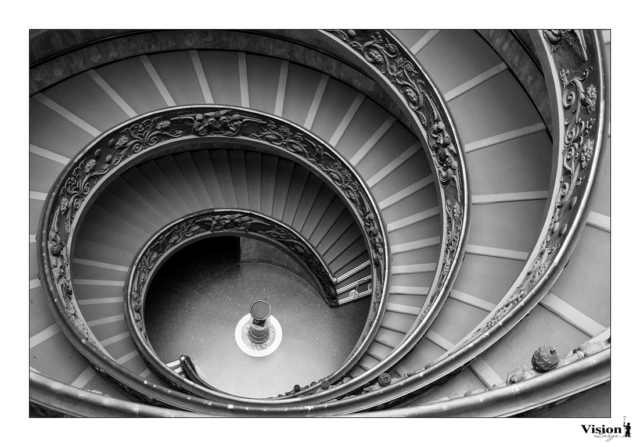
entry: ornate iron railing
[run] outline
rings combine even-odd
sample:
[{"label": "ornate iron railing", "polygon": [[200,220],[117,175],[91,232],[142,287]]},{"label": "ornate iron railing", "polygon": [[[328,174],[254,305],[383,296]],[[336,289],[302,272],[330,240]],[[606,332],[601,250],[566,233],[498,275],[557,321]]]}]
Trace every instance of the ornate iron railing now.
[{"label": "ornate iron railing", "polygon": [[[158,358],[148,338],[144,318],[145,303],[149,287],[153,278],[163,264],[174,254],[185,246],[203,238],[218,236],[243,236],[257,238],[281,248],[306,267],[315,280],[318,291],[330,307],[337,307],[335,280],[321,256],[309,242],[295,230],[279,221],[257,212],[237,209],[210,209],[192,213],[166,225],[155,233],[140,250],[130,268],[125,286],[125,315],[131,335],[145,363],[158,377],[163,378],[168,385],[178,389],[187,389],[190,385],[178,374]],[[191,382],[199,383],[187,376]],[[188,390],[197,394],[197,390]],[[214,388],[216,392],[224,393]]]},{"label": "ornate iron railing", "polygon": [[[383,223],[376,205],[358,174],[343,158],[324,142],[293,123],[263,113],[237,108],[212,106],[177,107],[147,114],[120,125],[96,139],[73,160],[60,175],[49,194],[41,220],[38,241],[39,271],[52,309],[68,338],[80,343],[75,344],[99,371],[116,379],[123,368],[116,364],[97,341],[78,310],[72,283],[71,261],[74,239],[83,215],[99,191],[121,172],[134,164],[159,155],[165,150],[175,150],[180,143],[201,140],[223,142],[235,141],[291,158],[315,172],[343,197],[362,230],[370,255],[372,270],[373,295],[365,327],[354,349],[341,368],[325,379],[331,382],[339,379],[355,365],[373,339],[381,321],[385,306],[388,286],[386,279],[389,271],[388,243]],[[90,345],[90,349],[84,349],[82,345]]]},{"label": "ornate iron railing", "polygon": [[572,396],[608,382],[611,376],[610,365],[611,346],[610,329],[576,348],[558,361],[557,366],[544,373],[530,368],[520,368],[509,375],[509,382],[484,390],[468,390],[462,395],[443,398],[427,404],[352,415],[356,417],[504,417],[512,416],[564,400]]},{"label": "ornate iron railing", "polygon": [[[605,101],[607,84],[605,77],[603,48],[599,31],[584,30],[579,32],[584,38],[573,42],[584,46],[585,61],[580,57],[571,44],[559,45],[549,41],[544,31],[532,31],[532,39],[537,46],[552,105],[554,154],[552,201],[548,204],[544,229],[524,269],[503,299],[476,329],[442,357],[421,369],[413,371],[386,387],[383,397],[378,402],[389,402],[435,385],[449,375],[459,371],[501,338],[532,310],[546,294],[567,264],[586,221],[588,204],[599,164],[600,153],[609,123],[609,111]],[[368,394],[353,399],[371,400]]]},{"label": "ornate iron railing", "polygon": [[[304,396],[290,396],[279,405],[295,405],[297,401],[311,404],[326,401],[362,387],[391,367],[414,347],[442,307],[458,269],[468,230],[468,189],[464,162],[453,126],[438,92],[410,53],[389,32],[355,34],[363,42],[355,53],[354,64],[364,64],[364,71],[380,82],[404,115],[402,121],[419,130],[418,135],[429,157],[433,172],[438,176],[439,200],[444,209],[441,259],[429,297],[416,322],[418,329],[413,328],[408,337],[391,355],[372,370],[350,381],[346,379],[328,389],[324,384],[336,382],[350,369],[372,339],[381,321],[382,302],[386,297],[387,282],[379,279],[388,277],[387,238],[377,208],[366,190],[353,180],[357,175],[344,161],[321,142],[305,137],[303,129],[284,130],[272,122],[258,132],[247,135],[243,130],[260,123],[218,110],[206,116],[194,110],[179,116],[156,116],[149,114],[117,128],[122,132],[117,139],[102,137],[87,148],[72,162],[74,173],[68,169],[61,175],[75,178],[72,183],[79,186],[78,193],[72,197],[59,196],[60,200],[67,198],[73,210],[69,216],[82,211],[86,197],[95,185],[114,175],[114,167],[126,159],[139,157],[150,146],[157,147],[189,137],[238,138],[264,142],[265,146],[277,146],[302,159],[304,163],[320,170],[341,193],[347,196],[365,233],[371,255],[373,284],[371,315],[359,342],[344,366],[330,377],[304,389]],[[71,307],[77,315],[71,286],[68,256],[69,251],[63,236],[75,228],[69,228],[69,218],[61,233],[59,224],[61,208],[60,204],[55,211],[49,205],[42,218],[47,221],[54,217],[48,241],[39,245],[40,253],[52,255],[49,247],[58,244],[62,257],[57,274],[42,268],[47,274],[47,283],[62,282],[68,293],[58,306]],[[75,337],[84,332],[88,337],[80,337],[85,343],[92,336],[80,318],[73,320],[75,329],[64,332]],[[329,33],[310,31],[311,36],[325,41],[330,34],[334,44],[343,45],[343,39]],[[110,360],[107,353],[94,343],[93,348],[106,360]],[[341,56],[343,51],[334,47],[327,53]],[[382,57],[392,69],[380,64],[377,56]],[[53,189],[56,195],[62,188],[59,181]],[[181,127],[176,125],[175,119],[182,118]],[[50,259],[48,267],[57,261]],[[349,37],[353,32],[347,31],[345,36]],[[366,41],[373,36],[373,42]],[[111,361],[112,367],[119,368]]]},{"label": "ornate iron railing", "polygon": [[192,412],[168,409],[146,404],[140,404],[112,397],[95,392],[82,389],[56,381],[36,371],[31,370],[29,380],[29,392],[30,408],[37,416],[50,418],[55,417],[201,417],[205,416]]},{"label": "ornate iron railing", "polygon": [[258,212],[239,209],[210,209],[193,213],[166,225],[154,234],[140,251],[133,264],[129,274],[126,302],[134,309],[133,315],[142,336],[146,334],[142,317],[147,288],[160,265],[169,257],[183,246],[199,238],[220,235],[230,235],[254,237],[276,245],[304,265],[315,280],[317,291],[321,294],[328,306],[335,308],[338,304],[336,298],[335,279],[321,256],[313,246],[294,229],[283,223]]},{"label": "ornate iron railing", "polygon": [[[386,108],[415,132],[427,154],[432,170],[437,177],[438,197],[441,209],[442,229],[440,259],[428,297],[406,339],[382,363],[345,386],[352,389],[362,386],[393,366],[420,341],[444,304],[459,269],[468,232],[469,198],[465,164],[456,133],[441,96],[412,54],[390,33],[384,30],[337,30],[329,32],[309,30],[260,31],[268,41],[277,40],[296,45],[313,46],[318,56],[303,61],[360,89]],[[225,36],[207,31],[205,40],[191,32],[189,49],[201,46],[210,50],[216,46],[237,49]],[[161,47],[148,48],[143,44],[134,46],[134,54],[179,48],[184,39],[172,38]],[[274,51],[270,42],[267,49],[253,38],[246,41],[254,52]],[[129,49],[120,46],[118,52],[104,54],[108,60],[121,58]],[[89,66],[94,63],[87,55],[85,49],[81,49],[83,64]],[[291,59],[297,54],[276,49],[279,56]],[[315,385],[304,389],[304,393],[320,390],[320,380]],[[331,64],[318,63],[326,55],[334,57]],[[47,85],[60,76],[50,73],[52,77],[44,76]],[[374,284],[373,290],[374,304],[378,293]],[[340,395],[332,389],[325,394]],[[362,76],[362,71],[371,77]],[[350,51],[345,55],[345,47]]]},{"label": "ornate iron railing", "polygon": [[442,241],[439,262],[429,293],[416,321],[408,332],[408,336],[390,357],[395,357],[396,352],[404,353],[420,340],[443,305],[459,268],[468,232],[469,196],[464,157],[451,119],[440,95],[431,80],[410,51],[392,34],[385,30],[331,30],[326,32],[346,47],[365,64],[368,73],[394,93],[409,111],[419,138],[429,157],[432,169],[438,181],[438,198],[442,210]]},{"label": "ornate iron railing", "polygon": [[[318,406],[304,406],[305,400],[297,397],[288,400],[289,408],[269,408],[258,405],[245,406],[243,414],[217,403],[194,398],[187,404],[184,399],[166,395],[167,390],[130,389],[133,394],[152,403],[163,403],[182,408],[214,414],[233,414],[258,415],[270,409],[272,415],[317,415],[344,414],[374,407],[425,387],[461,368],[494,343],[527,314],[544,295],[568,260],[586,218],[585,211],[598,164],[603,136],[608,125],[608,112],[604,99],[605,87],[602,44],[597,32],[585,31],[581,41],[588,62],[570,59],[572,46],[545,43],[543,32],[533,34],[533,39],[541,54],[547,54],[541,60],[550,95],[554,118],[554,145],[557,156],[553,192],[556,202],[550,207],[545,227],[550,230],[542,235],[525,270],[510,292],[474,335],[465,341],[449,356],[390,384],[383,380],[384,385],[365,394],[350,397]],[[376,74],[376,80],[383,76],[386,87],[399,91],[403,84],[395,82],[399,73],[395,70],[380,70],[388,65],[383,55],[369,51],[367,72]],[[335,32],[336,39],[350,46],[353,40],[359,43],[363,61],[365,45],[357,39],[358,33],[344,31],[346,38]],[[399,96],[405,111],[413,97],[411,87]],[[137,377],[124,371],[119,379],[124,383],[136,383]],[[469,202],[459,204],[466,220]],[[465,236],[467,221],[463,219],[460,234]],[[440,279],[443,269],[441,264],[435,278]],[[452,264],[455,268],[458,252],[454,252]],[[335,391],[348,391],[350,387],[336,387]],[[113,360],[103,357],[102,363],[108,365]],[[428,141],[424,130],[420,141]],[[446,152],[442,152],[444,160],[451,160]],[[412,65],[411,69],[420,71],[418,65]],[[455,219],[453,205],[450,212]],[[564,373],[575,365],[569,365]],[[68,332],[68,328],[63,326],[63,331]],[[385,36],[380,43],[385,44]],[[461,191],[466,192],[466,184]],[[451,194],[451,185],[447,185]]]}]

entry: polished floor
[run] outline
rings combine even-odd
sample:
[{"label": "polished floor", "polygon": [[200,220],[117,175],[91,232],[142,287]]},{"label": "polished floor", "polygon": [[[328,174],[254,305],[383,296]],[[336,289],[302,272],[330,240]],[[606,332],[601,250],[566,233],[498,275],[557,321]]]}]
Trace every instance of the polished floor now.
[{"label": "polished floor", "polygon": [[[354,346],[364,326],[370,302],[368,298],[334,309],[329,308],[312,286],[298,276],[280,267],[268,264],[238,264],[237,238],[212,238],[188,246],[172,257],[161,269],[153,280],[147,300],[145,322],[151,343],[158,356],[166,363],[177,360],[182,353],[190,356],[203,379],[218,389],[236,395],[248,397],[273,397],[292,389],[295,384],[306,385],[331,373],[344,361]],[[259,299],[267,300],[282,327],[283,339],[278,349],[268,357],[256,358],[244,354],[236,344],[234,332],[238,321],[249,312],[250,304]]]}]

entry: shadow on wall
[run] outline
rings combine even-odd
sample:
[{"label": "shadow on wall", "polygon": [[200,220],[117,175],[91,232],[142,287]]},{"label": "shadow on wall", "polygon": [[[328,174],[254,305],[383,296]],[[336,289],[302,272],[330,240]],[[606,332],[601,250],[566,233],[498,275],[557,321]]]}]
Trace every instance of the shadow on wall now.
[{"label": "shadow on wall", "polygon": [[263,263],[272,264],[283,268],[295,274],[303,279],[315,288],[315,282],[306,269],[301,266],[299,262],[281,250],[267,243],[251,238],[239,238],[240,263]]}]

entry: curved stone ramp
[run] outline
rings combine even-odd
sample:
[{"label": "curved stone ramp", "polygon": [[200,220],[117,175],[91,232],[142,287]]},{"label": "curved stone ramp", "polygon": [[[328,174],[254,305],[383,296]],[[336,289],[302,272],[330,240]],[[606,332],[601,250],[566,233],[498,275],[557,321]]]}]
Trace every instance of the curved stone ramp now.
[{"label": "curved stone ramp", "polygon": [[[446,98],[464,144],[469,168],[473,204],[467,253],[450,297],[422,343],[397,369],[396,374],[411,371],[441,359],[478,324],[504,295],[518,275],[540,232],[551,166],[551,142],[533,105],[514,76],[484,39],[471,30],[415,31],[402,30],[394,32],[415,54]],[[520,364],[529,365],[534,350],[543,345],[552,345],[562,352],[581,344],[610,326],[610,192],[609,140],[604,145],[601,174],[596,184],[587,225],[569,264],[546,298],[509,334],[476,359],[471,365],[442,386],[415,402],[419,404],[504,383],[508,373]],[[465,301],[474,306],[465,313],[449,310]],[[468,68],[476,60],[475,70]],[[465,46],[454,43],[465,41]]]},{"label": "curved stone ramp", "polygon": [[[75,76],[32,98],[32,158],[45,175],[32,178],[32,192],[47,191],[65,160],[57,151],[69,158],[91,140],[93,136],[133,116],[174,104],[196,104],[215,97],[215,102],[253,107],[293,120],[334,145],[366,180],[387,224],[394,257],[391,284],[391,306],[387,317],[396,331],[407,331],[416,318],[403,300],[409,297],[418,309],[424,301],[438,255],[440,227],[435,189],[426,158],[413,135],[379,106],[350,87],[304,67],[271,58],[229,52],[207,51],[189,52],[185,51],[132,58]],[[193,209],[219,204],[256,207],[302,230],[326,257],[337,278],[363,264],[367,258],[355,227],[349,223],[342,204],[332,201],[327,192],[289,164],[262,155],[231,151],[207,157],[197,152],[178,155],[132,170],[108,188],[95,205],[82,230],[74,262],[81,308],[92,299],[89,321],[100,326],[106,340],[118,345],[127,344],[118,298],[125,271],[135,251],[156,225]],[[390,351],[395,340],[384,339],[372,346],[373,356],[365,356],[365,363]],[[120,356],[138,373],[148,374],[133,350]],[[345,286],[368,275],[367,268],[342,280]],[[260,170],[260,184],[254,181]],[[55,377],[55,371],[44,371]],[[60,132],[61,121],[66,131]]]}]

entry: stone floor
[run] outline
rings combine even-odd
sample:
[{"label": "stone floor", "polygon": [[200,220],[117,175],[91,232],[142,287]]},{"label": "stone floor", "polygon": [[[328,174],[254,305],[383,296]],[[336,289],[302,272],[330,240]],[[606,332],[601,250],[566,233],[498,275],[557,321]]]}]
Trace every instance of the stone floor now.
[{"label": "stone floor", "polygon": [[[306,385],[331,373],[345,360],[355,344],[364,326],[370,303],[368,298],[336,309],[329,308],[311,285],[296,275],[280,267],[267,264],[238,264],[237,240],[233,238],[212,238],[188,246],[172,257],[161,269],[153,280],[147,299],[145,321],[151,343],[158,356],[166,363],[176,360],[183,354],[189,355],[204,380],[222,391],[245,397],[272,397],[290,390],[295,384]],[[271,355],[261,358],[250,357],[242,352],[235,342],[234,333],[238,321],[249,312],[250,305],[257,299],[267,299],[283,329],[283,339],[279,348]]]}]

